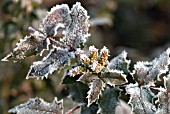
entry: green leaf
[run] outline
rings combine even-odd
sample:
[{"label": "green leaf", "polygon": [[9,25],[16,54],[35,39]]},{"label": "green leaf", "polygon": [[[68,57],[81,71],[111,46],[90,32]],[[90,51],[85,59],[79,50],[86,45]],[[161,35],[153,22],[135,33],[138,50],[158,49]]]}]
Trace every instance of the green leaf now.
[{"label": "green leaf", "polygon": [[99,108],[98,113],[103,114],[115,114],[115,109],[119,104],[118,95],[119,97],[119,90],[115,88],[105,87],[107,88],[103,91],[102,92],[101,96],[99,98],[98,102]]},{"label": "green leaf", "polygon": [[81,82],[77,81],[76,83],[68,84],[66,85],[68,89],[70,94],[69,97],[70,97],[74,100],[73,101],[80,103],[87,103],[87,98],[86,100],[87,93],[89,89],[88,85],[85,84]]},{"label": "green leaf", "polygon": [[109,68],[109,69],[122,71],[126,74],[130,73],[129,72],[129,65],[131,61],[129,60],[127,60],[127,52],[125,51],[124,50],[121,54],[111,60],[108,66]]},{"label": "green leaf", "polygon": [[79,75],[72,77],[71,77],[68,75],[67,75],[63,78],[62,83],[63,84],[69,84],[76,83],[80,76]]},{"label": "green leaf", "polygon": [[39,78],[43,79],[45,77],[47,78],[50,73],[51,75],[54,71],[59,70],[63,67],[65,66],[63,65],[69,64],[70,58],[69,53],[67,49],[64,49],[62,48],[57,47],[50,51],[50,53],[46,56],[48,57],[44,57],[42,61],[34,62],[29,71],[27,75],[26,79],[31,78],[36,78],[40,79]]},{"label": "green leaf", "polygon": [[93,104],[88,107],[87,108],[87,104],[85,104],[81,106],[81,110],[80,114],[96,114],[98,109],[98,105],[97,104]]},{"label": "green leaf", "polygon": [[20,40],[20,42],[16,44],[17,46],[17,47],[13,49],[13,51],[0,61],[7,61],[12,60],[13,62],[17,62],[22,60],[26,58],[25,57],[32,55],[33,55],[37,54],[37,50],[36,50],[44,40],[40,38],[38,38],[31,36],[26,36],[25,38]]},{"label": "green leaf", "polygon": [[47,113],[51,114],[55,113],[53,114],[63,114],[63,100],[59,101],[58,101],[56,97],[52,103],[48,103],[43,100],[44,99],[38,98],[30,98],[28,101],[13,108],[8,111],[10,113],[25,114],[45,114],[43,113],[47,114]]},{"label": "green leaf", "polygon": [[93,74],[91,74],[87,72],[88,73],[83,74],[77,81],[80,81],[86,84],[88,84],[92,82],[94,80],[100,79],[99,78],[97,75]]},{"label": "green leaf", "polygon": [[96,80],[94,80],[94,81],[90,83],[90,88],[89,86],[90,90],[88,92],[88,97],[87,95],[88,101],[88,107],[94,102],[98,99],[99,99],[99,95],[101,94],[101,90],[103,90],[104,85],[103,87],[104,83],[103,84],[102,80],[98,79]]},{"label": "green leaf", "polygon": [[151,81],[153,82],[158,79],[160,78],[158,77],[162,74],[166,73],[168,70],[168,66],[170,63],[170,48],[167,49],[167,50],[162,53],[159,57],[154,59],[154,60],[150,62],[146,61],[145,62],[141,61],[137,62],[134,66],[135,71],[134,69],[133,73],[134,71],[134,77],[136,77],[140,79],[140,80],[144,80],[146,82],[151,82]]},{"label": "green leaf", "polygon": [[107,84],[112,85],[110,86],[121,85],[127,83],[126,75],[125,74],[124,75],[122,71],[115,70],[111,70],[108,72],[103,72],[101,75],[102,80]]},{"label": "green leaf", "polygon": [[136,114],[155,114],[156,110],[156,108],[152,102],[152,98],[154,97],[149,88],[147,87],[141,86],[143,87],[140,87],[139,89],[138,84],[129,84],[126,88],[126,92],[131,95],[130,96],[129,105],[130,103],[132,107],[132,111]]}]

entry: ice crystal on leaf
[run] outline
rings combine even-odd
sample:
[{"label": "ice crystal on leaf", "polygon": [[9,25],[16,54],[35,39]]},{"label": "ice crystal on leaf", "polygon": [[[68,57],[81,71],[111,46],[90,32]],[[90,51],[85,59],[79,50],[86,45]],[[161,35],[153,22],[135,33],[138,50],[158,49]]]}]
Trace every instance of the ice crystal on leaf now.
[{"label": "ice crystal on leaf", "polygon": [[129,60],[127,60],[127,52],[125,51],[124,50],[121,54],[114,58],[110,61],[108,66],[110,70],[111,69],[116,70],[123,71],[125,74],[129,72],[129,66],[131,61]]},{"label": "ice crystal on leaf", "polygon": [[71,22],[69,26],[66,26],[64,34],[64,36],[61,40],[64,44],[69,46],[73,48],[74,49],[79,48],[77,47],[82,47],[83,45],[86,41],[89,36],[90,36],[88,32],[89,28],[89,22],[88,20],[89,16],[87,16],[87,11],[83,8],[79,2],[77,2],[72,8],[70,12],[71,20]]},{"label": "ice crystal on leaf", "polygon": [[37,54],[39,50],[38,49],[38,48],[41,44],[43,41],[43,39],[34,37],[32,36],[26,36],[25,38],[20,40],[20,42],[16,44],[17,46],[17,47],[13,49],[14,50],[3,59],[1,60],[3,61],[7,61],[11,60],[15,62],[20,61],[24,59],[25,59],[25,57],[35,54]]},{"label": "ice crystal on leaf", "polygon": [[126,92],[131,95],[130,96],[129,104],[133,105],[132,106],[132,111],[136,114],[155,114],[156,110],[156,108],[152,102],[153,95],[148,87],[138,87],[138,84],[129,84],[126,88]]},{"label": "ice crystal on leaf", "polygon": [[63,49],[58,47],[55,48],[52,50],[51,51],[47,57],[44,57],[42,61],[34,62],[29,71],[27,76],[27,80],[29,78],[35,78],[33,77],[40,78],[44,78],[44,76],[47,77],[49,73],[51,74],[56,70],[62,69],[60,68],[67,64],[69,64],[70,58],[70,57],[69,53],[67,49]]},{"label": "ice crystal on leaf", "polygon": [[134,71],[134,76],[137,76],[140,80],[144,80],[146,82],[150,82],[156,80],[154,79],[159,79],[159,76],[162,74],[167,72],[168,70],[168,66],[170,63],[170,49],[167,49],[166,51],[162,53],[159,57],[154,59],[153,61],[149,62],[145,61],[147,62],[140,62],[142,61],[137,62],[134,66],[135,70]]},{"label": "ice crystal on leaf", "polygon": [[88,92],[88,97],[87,95],[88,101],[88,107],[99,98],[100,93],[101,95],[101,90],[105,89],[104,88],[104,82],[102,80],[98,79],[99,80],[94,80],[94,81],[90,83],[90,88],[89,86],[90,90]]},{"label": "ice crystal on leaf", "polygon": [[115,114],[115,110],[116,108],[119,104],[119,99],[118,101],[119,94],[119,90],[115,88],[106,87],[106,89],[102,91],[102,94],[101,94],[97,103],[98,103],[99,109],[97,112],[99,114]]},{"label": "ice crystal on leaf", "polygon": [[40,28],[43,32],[47,34],[47,35],[54,36],[57,34],[57,29],[60,27],[65,28],[65,27],[70,25],[71,21],[70,12],[68,5],[64,4],[60,5],[56,5],[55,7],[51,8],[51,11],[47,13],[46,17],[43,20],[40,26]]},{"label": "ice crystal on leaf", "polygon": [[63,103],[62,99],[61,101],[56,100],[58,99],[56,97],[52,103],[48,103],[43,100],[44,99],[38,98],[31,98],[26,102],[24,103],[17,106],[16,106],[8,111],[9,113],[24,114],[63,114]]},{"label": "ice crystal on leaf", "polygon": [[110,71],[106,71],[101,74],[101,78],[105,81],[104,82],[112,86],[119,85],[121,85],[127,83],[126,75],[122,73],[124,72],[123,71],[113,70],[108,70]]}]

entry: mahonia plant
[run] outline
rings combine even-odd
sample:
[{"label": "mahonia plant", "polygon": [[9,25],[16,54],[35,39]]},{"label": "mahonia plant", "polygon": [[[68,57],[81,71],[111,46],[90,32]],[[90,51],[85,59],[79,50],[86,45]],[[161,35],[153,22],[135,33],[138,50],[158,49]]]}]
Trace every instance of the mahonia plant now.
[{"label": "mahonia plant", "polygon": [[[78,1],[70,10],[67,4],[57,5],[50,10],[42,21],[38,29],[36,29],[29,27],[29,35],[19,41],[13,51],[5,57],[2,61],[8,61],[19,62],[32,55],[35,55],[46,56],[41,61],[34,62],[29,71],[25,79],[33,78],[42,79],[46,78],[55,71],[58,71],[66,65],[70,65],[71,69],[67,69],[62,84],[66,84],[70,94],[69,96],[76,102],[80,104],[79,106],[81,114],[115,114],[116,107],[120,105],[119,96],[122,88],[130,95],[129,103],[132,108],[132,112],[136,114],[170,114],[170,74],[169,70],[170,58],[170,49],[168,49],[157,58],[150,62],[146,61],[138,61],[135,65],[131,65],[133,69],[132,71],[129,69],[131,61],[127,59],[127,52],[125,51],[110,61],[108,60],[109,54],[109,50],[105,46],[100,50],[93,46],[89,46],[88,51],[84,51],[85,43],[90,35],[88,32],[89,28],[89,17],[86,10],[85,10]],[[40,98],[30,98],[27,102],[19,105],[9,110],[9,113],[26,114],[63,114],[64,107],[62,100],[58,102],[57,98],[51,103],[46,102]],[[162,87],[156,87],[156,81],[163,80],[164,84]],[[133,77],[133,83],[127,80],[127,76]],[[70,64],[73,59],[77,63]],[[49,53],[46,55],[43,53],[45,50]],[[67,113],[72,113],[73,110]]]}]

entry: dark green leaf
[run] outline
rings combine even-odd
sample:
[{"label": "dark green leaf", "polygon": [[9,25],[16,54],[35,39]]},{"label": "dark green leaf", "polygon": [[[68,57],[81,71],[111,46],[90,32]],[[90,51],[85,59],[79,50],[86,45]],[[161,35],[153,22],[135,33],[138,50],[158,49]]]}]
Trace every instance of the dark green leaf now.
[{"label": "dark green leaf", "polygon": [[87,98],[86,100],[87,93],[89,89],[89,87],[85,84],[81,82],[77,81],[76,83],[71,84],[67,84],[67,87],[69,90],[70,95],[69,95],[73,100],[74,101],[80,103],[87,103]]},{"label": "dark green leaf", "polygon": [[88,107],[87,106],[86,104],[85,104],[81,106],[81,110],[80,114],[96,114],[98,109],[98,105],[97,104],[93,104]]},{"label": "dark green leaf", "polygon": [[115,114],[115,109],[119,104],[118,95],[119,97],[119,90],[115,88],[105,87],[107,88],[103,91],[102,92],[102,93],[98,101],[99,108],[98,113],[103,114]]}]

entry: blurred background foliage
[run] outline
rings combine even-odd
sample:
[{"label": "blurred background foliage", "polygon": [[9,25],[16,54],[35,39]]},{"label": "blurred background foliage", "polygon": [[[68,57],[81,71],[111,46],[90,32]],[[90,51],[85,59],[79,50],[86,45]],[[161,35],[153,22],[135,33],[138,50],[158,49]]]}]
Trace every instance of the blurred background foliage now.
[{"label": "blurred background foliage", "polygon": [[[57,4],[66,3],[71,7],[76,1],[80,1],[85,8],[87,9],[90,16],[90,23],[91,25],[90,30],[91,36],[88,41],[87,45],[94,45],[98,48],[102,48],[104,45],[108,47],[110,51],[110,59],[118,54],[125,49],[128,53],[128,56],[134,63],[139,60],[149,60],[158,55],[164,50],[168,47],[170,47],[170,0],[0,0],[0,57],[1,59],[9,53],[14,48],[16,43],[23,37],[28,34],[28,27],[31,26],[38,29],[39,24],[46,13],[53,6]],[[51,76],[47,79],[43,80],[39,80],[33,79],[25,80],[26,75],[32,62],[36,60],[41,60],[41,58],[39,57],[32,56],[20,63],[4,62],[0,62],[0,114],[7,114],[8,109],[27,100],[31,97],[41,97],[48,101],[52,101],[56,95],[59,99],[64,98],[68,95],[68,93],[64,85],[60,85],[64,71],[63,69],[60,74],[56,72]],[[65,100],[67,106],[66,111],[70,108],[69,105],[72,101]]]}]

